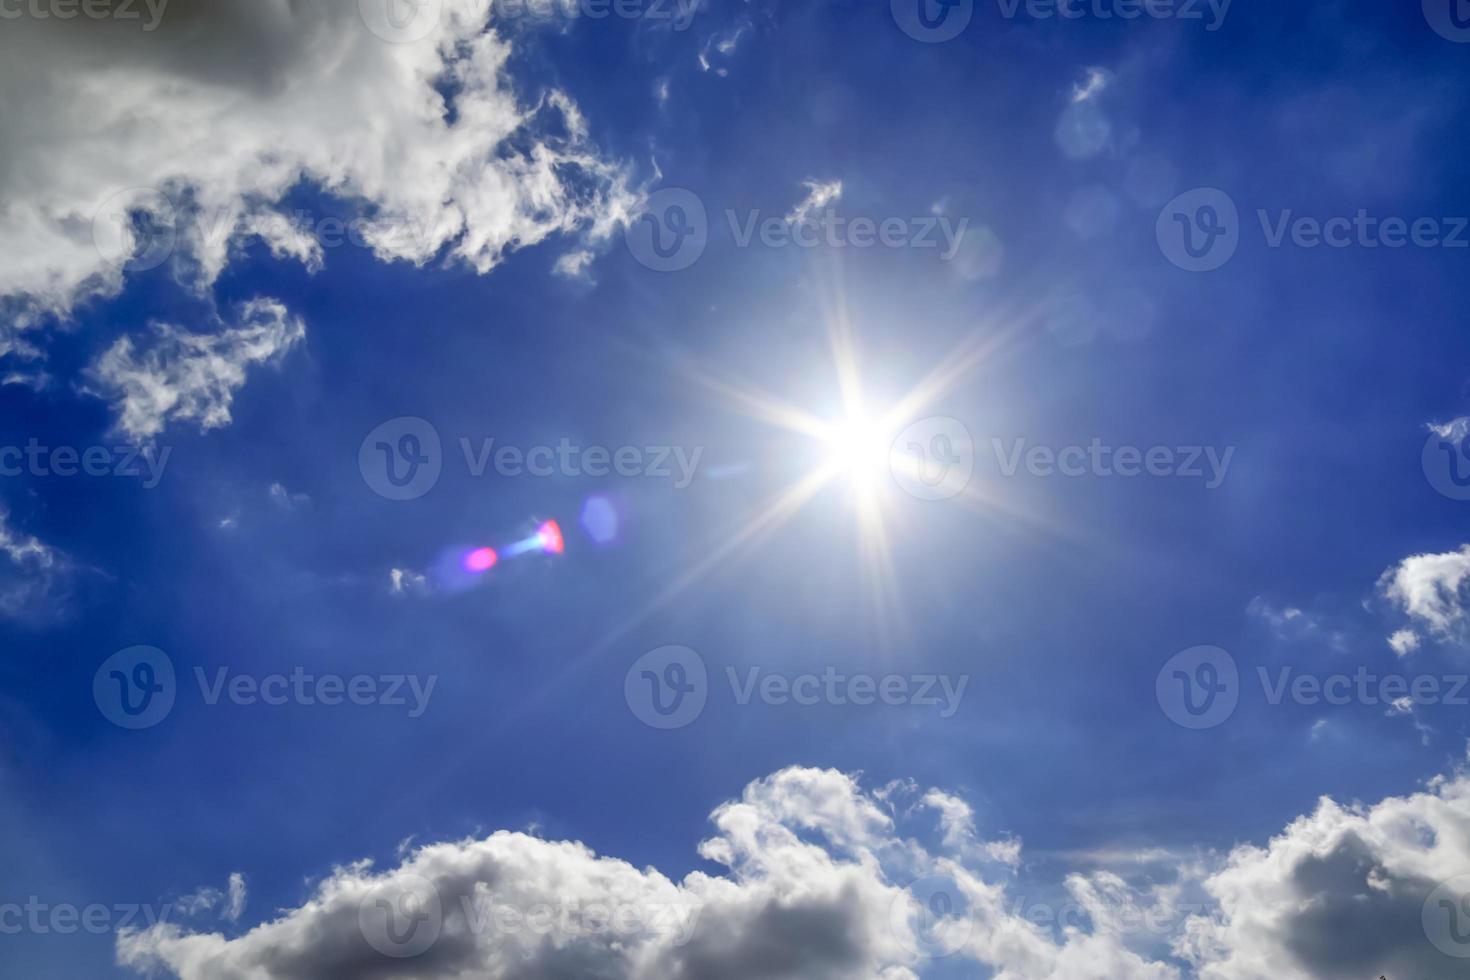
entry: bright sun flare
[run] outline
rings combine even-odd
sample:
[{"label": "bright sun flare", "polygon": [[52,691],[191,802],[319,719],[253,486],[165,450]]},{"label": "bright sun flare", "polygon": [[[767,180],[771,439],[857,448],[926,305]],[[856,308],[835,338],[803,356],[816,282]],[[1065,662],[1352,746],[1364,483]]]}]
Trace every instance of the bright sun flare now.
[{"label": "bright sun flare", "polygon": [[865,492],[873,490],[885,475],[887,470],[891,437],[881,425],[861,415],[850,417],[833,425],[824,437],[827,453],[826,466],[832,470],[834,478],[844,480],[854,489]]}]

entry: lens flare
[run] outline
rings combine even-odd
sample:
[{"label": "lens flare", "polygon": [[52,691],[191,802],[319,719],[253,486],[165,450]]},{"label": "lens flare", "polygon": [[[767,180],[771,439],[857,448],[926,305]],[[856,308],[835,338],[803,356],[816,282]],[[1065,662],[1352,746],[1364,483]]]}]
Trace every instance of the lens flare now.
[{"label": "lens flare", "polygon": [[607,497],[598,495],[588,498],[583,507],[580,523],[587,536],[597,545],[608,545],[617,541],[620,528],[620,517],[616,505]]},{"label": "lens flare", "polygon": [[543,550],[548,554],[554,554],[558,555],[564,553],[565,547],[562,531],[558,523],[554,520],[548,520],[538,530],[537,536]]},{"label": "lens flare", "polygon": [[499,563],[499,554],[492,548],[485,547],[471,552],[464,558],[464,566],[467,571],[477,574],[483,574],[494,568]]}]

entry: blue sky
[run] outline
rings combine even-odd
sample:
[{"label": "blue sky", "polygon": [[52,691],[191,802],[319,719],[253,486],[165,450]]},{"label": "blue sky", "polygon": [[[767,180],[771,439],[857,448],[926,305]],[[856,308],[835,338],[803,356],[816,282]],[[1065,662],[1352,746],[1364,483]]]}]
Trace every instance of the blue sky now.
[{"label": "blue sky", "polygon": [[[1432,926],[1440,898],[1470,893],[1466,740],[1465,507],[1447,467],[1467,436],[1465,161],[1467,44],[1447,4],[1234,5],[1121,20],[1105,2],[1061,20],[983,0],[924,13],[970,19],[952,40],[916,40],[904,4],[709,2],[602,19],[490,15],[447,0],[419,38],[378,36],[372,7],[305,15],[287,3],[171,2],[153,31],[123,20],[6,19],[6,79],[27,95],[0,152],[3,342],[0,447],[106,447],[109,473],[136,447],[161,473],[66,477],[26,461],[2,477],[0,906],[108,907],[106,926],[74,933],[0,923],[14,976],[501,976],[1453,977],[1470,948]],[[703,909],[692,941],[486,935],[387,957],[357,921],[363,890],[428,879],[446,909],[467,881],[514,904],[599,891],[615,858],[644,910],[671,887]],[[371,677],[373,704],[211,702],[196,679]],[[650,725],[640,658],[673,645],[704,667],[703,711],[672,731]],[[141,731],[120,726],[109,658],[142,645],[173,668],[172,709]],[[627,447],[632,472],[481,473],[464,452],[492,447]],[[1171,657],[1204,646],[1235,668],[1228,716],[1182,725]],[[740,695],[740,683],[835,673],[907,684],[898,704]],[[1433,678],[1440,698],[1269,696],[1284,675]],[[369,462],[428,430],[439,439],[431,488],[395,501]],[[669,188],[698,203],[692,265],[651,269],[645,220],[670,234]],[[970,467],[929,501],[889,447],[912,425],[926,464]],[[1223,200],[1232,234],[1192,272],[1177,234]],[[1088,909],[1082,929],[1020,928],[1009,914],[1030,904]],[[775,230],[823,230],[815,248],[742,238],[740,228],[770,219]],[[595,542],[581,519],[589,500],[618,516],[615,540]],[[860,247],[853,220],[891,221],[903,244]],[[551,520],[566,535],[563,554],[512,549]],[[1158,929],[1109,930],[1122,907],[1163,909]],[[957,918],[936,922],[917,880],[939,877]],[[1157,449],[1161,474],[1124,476],[1116,453]],[[168,910],[162,929],[128,930],[116,908]],[[94,231],[123,191],[121,244]],[[1345,246],[1321,245],[1299,219],[1335,224]],[[813,491],[771,520],[769,504],[805,484]],[[481,547],[500,560],[481,576],[461,564]],[[1087,461],[1068,477],[1034,448]],[[1421,231],[1397,248],[1385,218]],[[917,926],[889,909],[918,894]]]}]

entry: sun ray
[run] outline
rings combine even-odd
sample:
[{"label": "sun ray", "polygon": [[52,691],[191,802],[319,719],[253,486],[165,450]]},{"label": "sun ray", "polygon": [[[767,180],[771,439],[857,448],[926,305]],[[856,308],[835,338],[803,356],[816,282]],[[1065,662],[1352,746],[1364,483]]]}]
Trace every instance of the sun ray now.
[{"label": "sun ray", "polygon": [[1002,316],[995,318],[970,334],[922,380],[890,407],[880,421],[885,427],[896,427],[915,417],[981,364],[999,353],[1014,337],[1032,324],[1038,314],[1034,313],[1017,317]]}]

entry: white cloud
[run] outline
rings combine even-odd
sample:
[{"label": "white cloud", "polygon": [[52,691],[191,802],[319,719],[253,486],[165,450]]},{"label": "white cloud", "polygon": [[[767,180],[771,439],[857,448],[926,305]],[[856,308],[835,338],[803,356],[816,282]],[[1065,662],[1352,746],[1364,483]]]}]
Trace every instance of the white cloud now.
[{"label": "white cloud", "polygon": [[[750,785],[740,797],[713,812],[715,835],[700,846],[701,856],[726,868],[722,877],[695,871],[680,882],[594,853],[584,846],[510,833],[411,850],[398,867],[379,874],[366,862],[336,870],[304,905],[235,939],[187,931],[172,923],[118,937],[119,960],[136,971],[163,970],[186,980],[270,980],[390,975],[400,978],[606,977],[681,980],[764,977],[818,980],[911,980],[929,964],[922,909],[914,909],[904,885],[927,874],[950,875],[955,900],[969,909],[965,922],[941,922],[959,955],[992,964],[1007,978],[1176,977],[1173,967],[1141,960],[1108,931],[1067,934],[1059,942],[1007,910],[1003,887],[988,883],[952,857],[931,854],[901,833],[883,798],[862,790],[853,778],[833,771],[790,769]],[[382,953],[395,939],[419,945],[412,956],[393,960]],[[414,910],[423,938],[411,931],[412,917],[386,918],[394,910]]]},{"label": "white cloud", "polygon": [[246,887],[243,875],[237,872],[230,875],[228,887],[228,895],[217,888],[209,887],[202,888],[193,894],[182,897],[174,903],[175,908],[185,917],[193,917],[218,909],[220,918],[225,921],[234,922],[238,921],[244,910],[246,899]]},{"label": "white cloud", "polygon": [[1096,67],[1086,69],[1086,76],[1084,80],[1074,85],[1071,100],[1073,104],[1085,102],[1095,98],[1103,93],[1111,85],[1114,76],[1108,70]]},{"label": "white cloud", "polygon": [[589,269],[595,257],[591,250],[579,250],[565,253],[558,258],[553,269],[554,273],[568,279],[586,281],[590,279]]},{"label": "white cloud", "polygon": [[118,413],[118,428],[135,439],[151,440],[171,422],[190,421],[204,431],[229,425],[234,394],[244,385],[249,367],[273,361],[304,339],[305,325],[276,301],[257,299],[242,306],[239,326],[208,334],[196,334],[168,324],[153,324],[150,346],[140,354],[132,337],[121,337],[87,372],[98,393],[112,400]]},{"label": "white cloud", "polygon": [[726,32],[713,34],[709,36],[698,58],[701,70],[705,72],[713,71],[721,77],[728,77],[728,68],[721,66],[716,68],[713,56],[718,55],[727,59],[735,53],[744,35],[746,28],[742,26]]},{"label": "white cloud", "polygon": [[0,508],[0,567],[0,617],[11,619],[45,619],[56,613],[64,601],[74,567],[69,557],[57,549],[42,542],[36,537],[17,530],[11,526],[8,512]]},{"label": "white cloud", "polygon": [[390,585],[391,593],[396,596],[421,596],[429,594],[431,590],[427,577],[423,574],[404,569],[394,568],[390,570]]},{"label": "white cloud", "polygon": [[1266,625],[1279,641],[1294,641],[1313,640],[1325,642],[1334,649],[1341,651],[1347,648],[1347,639],[1341,630],[1328,629],[1323,618],[1317,615],[1292,606],[1278,607],[1261,595],[1251,600],[1246,609],[1247,614]]},{"label": "white cloud", "polygon": [[223,916],[228,921],[235,922],[239,920],[243,913],[247,899],[247,890],[244,876],[237,872],[230,875],[229,882],[228,901],[224,909]]},{"label": "white cloud", "polygon": [[[946,976],[983,972],[1000,980],[1246,980],[1388,975],[1443,980],[1461,975],[1461,963],[1441,953],[1426,935],[1422,913],[1440,883],[1470,869],[1470,778],[1438,778],[1423,792],[1370,806],[1343,806],[1326,799],[1263,847],[1245,844],[1212,865],[1184,861],[1173,880],[1134,880],[1106,870],[1066,876],[1064,891],[1084,914],[1042,928],[1028,918],[1041,908],[1015,899],[1013,876],[1003,868],[989,878],[951,848],[965,849],[974,817],[967,804],[943,793],[921,794],[907,810],[899,805],[919,792],[909,784],[866,793],[853,777],[829,770],[789,769],[755,783],[711,815],[716,834],[700,846],[700,856],[725,867],[718,877],[695,871],[680,881],[594,853],[583,845],[503,832],[481,839],[402,849],[399,866],[378,873],[367,861],[334,870],[306,903],[236,938],[187,931],[174,922],[119,936],[119,961],[137,971],[160,970],[184,980],[270,980],[391,976],[404,980],[600,977],[623,980],[913,980],[942,966]],[[910,834],[903,814],[927,809],[941,813],[943,843],[932,851]],[[937,919],[911,882],[940,875],[952,911]]]},{"label": "white cloud", "polygon": [[[1379,584],[1381,592],[1408,616],[1413,624],[1440,638],[1452,638],[1465,618],[1462,589],[1470,575],[1470,544],[1456,552],[1417,555],[1403,560],[1399,565],[1385,573]],[[1400,643],[1407,644],[1407,639],[1400,639]],[[1395,637],[1402,637],[1403,630]]]},{"label": "white cloud", "polygon": [[[160,252],[146,255],[152,265],[171,251],[175,274],[201,290],[213,283],[241,242],[251,237],[314,268],[321,260],[320,247],[280,211],[284,195],[305,182],[361,206],[367,245],[382,259],[424,263],[441,254],[487,273],[507,253],[564,231],[594,242],[606,239],[637,203],[622,166],[606,161],[589,142],[585,122],[572,102],[556,89],[524,102],[513,89],[507,68],[510,45],[485,27],[485,4],[446,4],[425,39],[411,43],[388,43],[368,29],[355,2],[308,4],[287,0],[173,0],[157,30],[146,34],[133,22],[10,20],[0,38],[0,85],[12,98],[0,128],[8,164],[0,174],[0,297],[23,297],[22,324],[34,324],[39,313],[65,314],[83,297],[116,292],[137,242],[127,203],[158,218]],[[0,338],[0,351],[25,346],[25,337]]]},{"label": "white cloud", "polygon": [[272,484],[268,491],[268,495],[274,505],[282,511],[290,512],[310,503],[311,499],[309,495],[304,493],[294,493],[287,490],[280,482]]},{"label": "white cloud", "polygon": [[1421,640],[1417,633],[1409,629],[1404,629],[1394,633],[1389,637],[1388,642],[1391,647],[1399,657],[1405,657],[1419,648]]},{"label": "white cloud", "polygon": [[1344,806],[1324,798],[1314,814],[1298,819],[1265,847],[1241,846],[1203,885],[1218,907],[1209,915],[1191,917],[1177,950],[1197,967],[1200,980],[1316,980],[1323,977],[1369,976],[1449,978],[1463,975],[1463,963],[1444,955],[1426,938],[1423,906],[1439,883],[1470,870],[1470,780],[1459,776],[1435,781],[1427,791],[1407,797],[1387,799],[1374,806]]},{"label": "white cloud", "polygon": [[801,184],[808,191],[806,196],[785,219],[788,224],[799,224],[810,220],[820,212],[841,198],[843,191],[843,183],[839,179],[825,182],[814,179],[807,179]]}]

